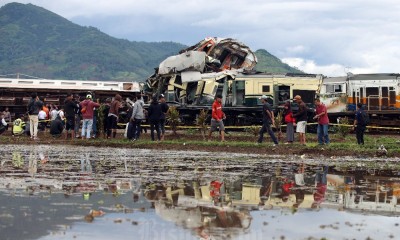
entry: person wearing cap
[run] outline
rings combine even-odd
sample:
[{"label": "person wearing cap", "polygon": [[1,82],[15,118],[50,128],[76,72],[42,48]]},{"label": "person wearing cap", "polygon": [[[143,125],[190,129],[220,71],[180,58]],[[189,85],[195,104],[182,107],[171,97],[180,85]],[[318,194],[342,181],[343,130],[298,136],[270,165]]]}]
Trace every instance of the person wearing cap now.
[{"label": "person wearing cap", "polygon": [[296,132],[299,133],[299,138],[300,144],[305,145],[306,143],[306,137],[305,132],[306,134],[307,116],[307,109],[306,105],[302,100],[300,95],[296,95],[294,98],[298,105],[298,112],[292,116],[297,120]]},{"label": "person wearing cap", "polygon": [[165,126],[166,118],[166,114],[169,108],[168,104],[166,102],[165,97],[162,93],[159,97],[159,100],[162,112],[160,119],[160,123],[161,141],[165,140],[164,139],[165,133]]},{"label": "person wearing cap", "polygon": [[227,118],[226,117],[225,113],[222,110],[222,97],[221,95],[217,95],[213,104],[212,105],[212,114],[211,125],[209,133],[208,140],[211,141],[211,137],[212,133],[213,132],[217,130],[218,127],[219,129],[222,143],[223,142],[225,141],[224,134],[225,134],[224,131],[225,131],[224,126],[223,119]]},{"label": "person wearing cap", "polygon": [[88,93],[85,100],[79,103],[81,110],[83,122],[82,127],[82,131],[81,136],[84,140],[86,135],[86,139],[90,139],[90,136],[93,124],[94,108],[99,107],[101,105],[97,103],[92,101],[92,95]]},{"label": "person wearing cap", "polygon": [[271,127],[275,125],[274,114],[268,102],[267,103],[268,96],[264,95],[263,95],[259,98],[263,104],[262,108],[263,122],[263,124],[259,132],[259,134],[258,143],[262,143],[265,131],[266,133],[267,131],[271,138],[274,143],[273,147],[274,146],[278,145],[278,142],[276,137]]}]

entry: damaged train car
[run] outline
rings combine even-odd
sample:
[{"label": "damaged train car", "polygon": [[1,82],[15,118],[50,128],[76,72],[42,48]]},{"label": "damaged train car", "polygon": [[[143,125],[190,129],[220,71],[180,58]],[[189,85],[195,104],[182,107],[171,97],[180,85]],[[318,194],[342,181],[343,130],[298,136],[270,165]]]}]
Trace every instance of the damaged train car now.
[{"label": "damaged train car", "polygon": [[260,123],[262,117],[259,96],[264,95],[270,96],[269,102],[275,107],[298,94],[302,95],[307,101],[312,103],[323,76],[310,74],[293,75],[289,74],[283,75],[269,74],[252,71],[257,63],[257,59],[253,51],[247,46],[242,43],[230,38],[207,38],[191,47],[181,50],[179,55],[172,56],[161,62],[154,75],[147,79],[145,93],[157,96],[161,94],[165,95],[168,102],[177,106],[180,112],[181,120],[186,124],[193,124],[200,109],[210,109],[216,95],[222,95],[224,110],[227,116],[227,125],[248,125]]},{"label": "damaged train car", "polygon": [[[177,105],[183,124],[193,124],[200,109],[210,109],[216,95],[222,95],[222,101],[228,125],[246,125],[259,124],[261,120],[261,103],[259,98],[262,94],[270,97],[269,102],[275,110],[279,110],[284,101],[291,100],[296,95],[301,95],[304,102],[308,104],[310,113],[308,118],[312,122],[314,98],[319,97],[327,106],[331,122],[336,122],[339,117],[348,117],[351,123],[354,118],[355,107],[358,102],[362,103],[370,116],[371,124],[379,126],[400,126],[400,75],[395,73],[361,74],[351,74],[341,77],[328,77],[318,74],[273,74],[257,72],[253,70],[257,63],[257,58],[250,48],[233,39],[207,38],[193,46],[182,50],[179,55],[169,57],[160,64],[154,75],[147,79],[145,92],[150,95],[157,95],[164,94],[168,102]],[[293,102],[293,110],[296,111],[297,105]]]}]

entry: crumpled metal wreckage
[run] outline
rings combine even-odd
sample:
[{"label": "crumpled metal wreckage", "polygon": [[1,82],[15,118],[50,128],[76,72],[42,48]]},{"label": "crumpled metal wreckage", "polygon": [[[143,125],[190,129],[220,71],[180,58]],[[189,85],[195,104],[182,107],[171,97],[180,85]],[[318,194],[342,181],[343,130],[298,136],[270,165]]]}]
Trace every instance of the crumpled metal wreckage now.
[{"label": "crumpled metal wreckage", "polygon": [[254,52],[246,45],[232,38],[226,38],[208,37],[196,44],[180,51],[180,55],[171,56],[161,62],[154,75],[147,79],[147,84],[152,93],[156,95],[161,94],[166,90],[168,84],[181,88],[183,83],[195,82],[207,79],[219,80],[228,77],[233,80],[237,74],[246,71],[250,71],[257,65],[257,58]]}]

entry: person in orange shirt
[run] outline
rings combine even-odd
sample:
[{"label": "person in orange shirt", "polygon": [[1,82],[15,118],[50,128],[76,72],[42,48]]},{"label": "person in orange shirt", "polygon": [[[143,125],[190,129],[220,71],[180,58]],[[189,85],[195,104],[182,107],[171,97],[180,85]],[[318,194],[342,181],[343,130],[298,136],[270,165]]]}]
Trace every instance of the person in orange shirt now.
[{"label": "person in orange shirt", "polygon": [[46,114],[46,119],[49,119],[49,111],[48,104],[44,105],[43,105],[42,109]]},{"label": "person in orange shirt", "polygon": [[222,110],[222,97],[221,95],[217,95],[213,104],[212,105],[212,113],[211,126],[208,138],[210,142],[212,133],[213,132],[217,130],[217,128],[219,128],[221,139],[222,143],[223,142],[225,141],[224,136],[224,126],[223,119],[226,119],[225,113]]}]

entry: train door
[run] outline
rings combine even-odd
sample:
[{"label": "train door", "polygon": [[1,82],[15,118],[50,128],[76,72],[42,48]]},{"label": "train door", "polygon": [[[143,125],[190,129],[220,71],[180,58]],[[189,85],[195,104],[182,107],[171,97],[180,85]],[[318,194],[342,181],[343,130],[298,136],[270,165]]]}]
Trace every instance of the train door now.
[{"label": "train door", "polygon": [[222,97],[222,105],[225,106],[231,105],[231,102],[229,98],[228,97],[229,94],[228,93],[229,88],[228,87],[228,81],[223,81],[223,82],[218,84],[218,86],[217,91],[215,96],[217,95],[221,95]]},{"label": "train door", "polygon": [[379,110],[381,106],[380,105],[380,87],[366,87],[365,90],[365,101],[361,102],[364,104],[366,104],[367,108],[367,110]]},{"label": "train door", "polygon": [[361,103],[365,103],[363,102],[364,92],[364,86],[355,86],[353,89],[352,96],[354,107],[354,111],[355,109],[356,104],[360,102]]},{"label": "train door", "polygon": [[381,99],[380,104],[380,109],[383,110],[395,109],[396,101],[396,92],[394,87],[392,86],[382,86],[380,90]]},{"label": "train door", "polygon": [[243,106],[245,103],[245,81],[243,80],[240,80],[236,81],[232,81],[232,105],[235,106]]},{"label": "train door", "polygon": [[396,109],[396,102],[397,104],[396,97],[396,91],[395,87],[391,86],[390,88],[389,86],[389,108],[392,109]]}]

